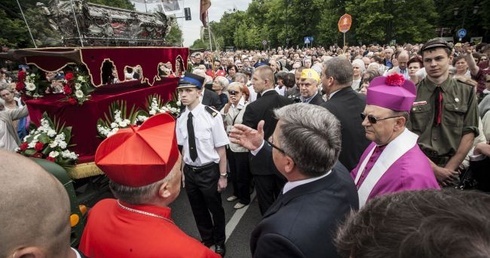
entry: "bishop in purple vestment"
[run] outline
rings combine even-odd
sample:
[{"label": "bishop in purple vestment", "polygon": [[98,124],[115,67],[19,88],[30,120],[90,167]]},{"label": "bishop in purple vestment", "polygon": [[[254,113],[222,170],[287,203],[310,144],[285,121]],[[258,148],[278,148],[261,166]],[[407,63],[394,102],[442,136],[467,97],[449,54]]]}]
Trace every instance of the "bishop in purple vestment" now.
[{"label": "bishop in purple vestment", "polygon": [[362,116],[367,138],[373,141],[364,152],[358,164],[351,173],[355,181],[359,195],[360,206],[364,205],[368,200],[380,195],[390,193],[408,190],[440,189],[430,164],[427,158],[417,144],[417,135],[406,129],[405,125],[414,100],[416,95],[415,85],[410,81],[405,80],[402,75],[394,74],[387,77],[377,77],[371,82],[367,92],[366,107]]}]

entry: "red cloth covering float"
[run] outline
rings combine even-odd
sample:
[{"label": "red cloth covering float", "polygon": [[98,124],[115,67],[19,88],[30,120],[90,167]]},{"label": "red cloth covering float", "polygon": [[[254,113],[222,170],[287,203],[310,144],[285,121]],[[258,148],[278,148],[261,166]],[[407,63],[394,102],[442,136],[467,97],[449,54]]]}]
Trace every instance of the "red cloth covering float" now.
[{"label": "red cloth covering float", "polygon": [[185,71],[189,53],[188,48],[168,47],[90,47],[86,48],[53,48],[33,49],[15,50],[13,56],[26,62],[24,63],[35,65],[42,70],[47,71],[55,71],[63,69],[67,64],[74,64],[85,65],[92,80],[92,85],[98,87],[103,85],[102,80],[102,64],[107,60],[111,61],[116,68],[120,80],[124,80],[124,67],[129,66],[133,67],[141,64],[143,71],[143,76],[140,82],[152,85],[158,82],[158,67],[159,63],[171,63],[175,72],[176,67],[180,67],[180,71]]},{"label": "red cloth covering float", "polygon": [[31,121],[38,126],[43,113],[46,112],[52,117],[56,117],[67,124],[65,126],[72,126],[72,141],[76,145],[70,149],[80,155],[79,162],[81,163],[93,161],[95,152],[98,146],[103,141],[98,136],[96,125],[98,119],[108,112],[110,104],[116,100],[127,100],[127,108],[135,107],[145,109],[147,95],[158,94],[163,98],[169,100],[171,99],[178,82],[178,78],[166,78],[162,82],[151,87],[142,85],[124,86],[120,88],[112,87],[98,89],[92,93],[92,97],[81,106],[77,105],[72,105],[67,102],[62,101],[64,95],[60,94],[52,95],[48,95],[42,98],[27,100],[26,103],[28,107]]},{"label": "red cloth covering float", "polygon": [[[34,65],[44,71],[58,71],[70,64],[86,67],[92,83],[97,89],[91,93],[91,98],[82,105],[72,105],[62,100],[65,96],[61,94],[47,95],[41,98],[26,100],[32,122],[38,126],[43,113],[47,112],[50,117],[56,117],[67,124],[65,126],[72,126],[72,142],[77,145],[69,149],[79,154],[79,163],[93,162],[95,152],[102,139],[97,136],[97,120],[107,112],[111,103],[117,100],[126,100],[128,108],[144,108],[147,96],[158,93],[164,100],[171,100],[178,82],[178,78],[159,78],[158,73],[159,64],[170,62],[174,72],[185,71],[189,52],[188,48],[170,47],[86,47],[84,48],[49,48],[16,50],[9,52],[10,58]],[[102,83],[102,68],[105,61],[111,62],[118,75],[119,82],[108,85]],[[124,70],[128,67],[142,66],[143,76],[137,80],[123,81],[125,77]]]}]

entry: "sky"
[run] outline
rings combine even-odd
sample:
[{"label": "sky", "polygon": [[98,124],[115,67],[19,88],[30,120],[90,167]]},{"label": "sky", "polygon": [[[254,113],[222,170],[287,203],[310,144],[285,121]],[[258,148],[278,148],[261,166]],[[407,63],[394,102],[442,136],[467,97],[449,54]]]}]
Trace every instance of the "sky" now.
[{"label": "sky", "polygon": [[[199,17],[200,11],[200,0],[179,0],[177,5],[168,6],[173,9],[178,8],[176,12],[165,12],[168,14],[174,14],[178,17],[184,17],[184,7],[188,7],[191,9],[192,21],[186,21],[182,18],[178,18],[178,23],[183,32],[184,46],[189,47],[195,40],[200,38],[200,33],[202,24]],[[234,9],[244,11],[247,9],[252,0],[211,0],[211,6],[208,11],[209,21],[214,21],[218,22],[224,13],[226,11],[230,12]],[[143,12],[150,11],[156,8],[164,2],[168,2],[170,0],[147,0],[145,5],[145,0],[131,0],[135,5],[137,11]]]}]

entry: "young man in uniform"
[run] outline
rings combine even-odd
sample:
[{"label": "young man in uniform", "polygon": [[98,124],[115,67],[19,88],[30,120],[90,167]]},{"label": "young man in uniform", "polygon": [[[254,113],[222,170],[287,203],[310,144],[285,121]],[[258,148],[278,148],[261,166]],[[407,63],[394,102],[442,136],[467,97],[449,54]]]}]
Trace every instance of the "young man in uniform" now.
[{"label": "young man in uniform", "polygon": [[433,39],[425,43],[420,50],[427,75],[418,85],[416,99],[411,111],[409,130],[419,135],[418,143],[421,149],[430,160],[435,176],[441,185],[447,186],[456,184],[459,177],[458,168],[473,145],[473,140],[478,134],[478,105],[473,86],[451,78],[449,74],[449,67],[452,62],[452,48],[444,41],[440,39]]},{"label": "young man in uniform", "polygon": [[207,246],[215,245],[215,251],[223,257],[225,253],[225,217],[220,193],[227,187],[226,151],[225,147],[229,142],[220,113],[212,108],[201,104],[199,98],[201,94],[204,78],[194,74],[187,73],[179,83],[178,89],[181,102],[186,108],[177,120],[176,132],[178,145],[182,147],[184,165],[183,169],[185,177],[185,187],[197,226],[203,243]]}]

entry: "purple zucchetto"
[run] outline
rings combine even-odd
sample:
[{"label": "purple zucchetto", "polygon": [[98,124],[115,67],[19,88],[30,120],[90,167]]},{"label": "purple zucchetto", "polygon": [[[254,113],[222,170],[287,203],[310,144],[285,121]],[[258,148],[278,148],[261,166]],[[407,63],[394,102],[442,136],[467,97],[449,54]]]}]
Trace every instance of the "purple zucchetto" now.
[{"label": "purple zucchetto", "polygon": [[411,81],[404,79],[403,75],[395,73],[387,76],[382,76],[374,78],[370,83],[367,90],[366,105],[374,105],[386,108],[395,111],[403,111],[410,112],[414,101],[416,97],[416,89],[415,84]]}]

